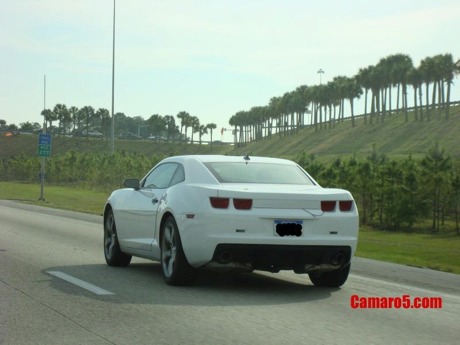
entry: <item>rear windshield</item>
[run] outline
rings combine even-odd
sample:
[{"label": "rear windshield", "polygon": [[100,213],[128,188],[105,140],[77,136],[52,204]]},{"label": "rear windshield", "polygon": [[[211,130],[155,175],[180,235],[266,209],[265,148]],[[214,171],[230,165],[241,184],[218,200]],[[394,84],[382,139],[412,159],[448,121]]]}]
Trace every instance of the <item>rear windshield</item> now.
[{"label": "rear windshield", "polygon": [[258,163],[248,162],[248,165],[244,162],[208,162],[204,164],[216,178],[220,183],[248,183],[271,184],[288,184],[309,185],[313,185],[313,183],[310,179],[298,166],[272,163]]}]

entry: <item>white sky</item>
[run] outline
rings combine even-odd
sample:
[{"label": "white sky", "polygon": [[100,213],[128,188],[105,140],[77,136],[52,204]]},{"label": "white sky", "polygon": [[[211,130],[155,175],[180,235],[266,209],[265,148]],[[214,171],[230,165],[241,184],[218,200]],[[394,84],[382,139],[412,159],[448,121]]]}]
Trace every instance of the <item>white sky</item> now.
[{"label": "white sky", "polygon": [[[229,118],[238,111],[268,104],[271,97],[280,96],[298,86],[319,84],[319,68],[324,70],[323,83],[339,75],[354,76],[360,68],[378,63],[380,58],[397,53],[409,54],[417,67],[423,58],[451,52],[456,60],[460,58],[460,0],[388,0],[384,1],[346,0],[116,0],[115,112],[124,112],[127,116],[174,115],[183,110],[199,118],[202,124],[213,122],[219,127],[228,127]],[[44,75],[46,75],[46,108],[53,108],[56,103],[80,107],[87,105],[111,109],[113,0],[0,0],[0,119],[17,124],[28,121],[42,123],[41,111],[44,105]],[[460,79],[456,77],[452,98],[460,101]],[[354,113],[362,113],[363,107],[358,104]],[[224,140],[232,140],[228,131]]]}]

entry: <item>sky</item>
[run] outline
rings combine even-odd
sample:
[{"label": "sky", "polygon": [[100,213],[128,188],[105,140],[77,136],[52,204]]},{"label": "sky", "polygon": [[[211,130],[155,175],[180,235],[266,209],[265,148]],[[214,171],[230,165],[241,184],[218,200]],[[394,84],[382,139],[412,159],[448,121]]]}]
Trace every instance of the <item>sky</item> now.
[{"label": "sky", "polygon": [[[115,38],[115,112],[122,112],[131,117],[140,116],[147,120],[153,114],[176,116],[181,110],[197,116],[202,124],[215,123],[218,128],[230,128],[228,121],[236,112],[268,104],[271,98],[296,89],[300,85],[316,85],[327,82],[340,75],[352,77],[363,67],[377,64],[382,57],[399,53],[410,55],[416,67],[423,58],[451,52],[455,60],[460,59],[460,2],[456,0],[388,0],[384,1],[348,0],[116,0]],[[89,105],[111,111],[112,87],[113,0],[0,0],[0,118],[9,123],[44,122],[40,114],[44,107],[52,109],[57,103],[79,107]],[[454,80],[452,99],[460,100],[460,77]],[[355,114],[362,113],[365,108],[355,104]],[[233,140],[229,130],[221,139]],[[320,68],[325,74],[317,73]]]}]

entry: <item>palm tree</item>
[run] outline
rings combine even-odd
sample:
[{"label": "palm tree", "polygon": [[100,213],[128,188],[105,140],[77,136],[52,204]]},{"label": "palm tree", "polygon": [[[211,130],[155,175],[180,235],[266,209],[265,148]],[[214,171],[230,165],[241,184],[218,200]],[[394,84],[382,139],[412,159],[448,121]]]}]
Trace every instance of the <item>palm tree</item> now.
[{"label": "palm tree", "polygon": [[283,134],[286,135],[288,131],[289,125],[289,117],[291,117],[291,124],[292,126],[294,115],[294,108],[291,99],[291,94],[287,91],[281,98],[282,121],[283,130]]},{"label": "palm tree", "polygon": [[70,117],[72,122],[73,130],[74,132],[77,128],[78,123],[79,125],[78,116],[78,108],[74,106],[72,106],[68,109],[69,111]]},{"label": "palm tree", "polygon": [[66,124],[71,121],[70,120],[70,114],[65,104],[56,104],[53,110],[53,114],[55,119],[59,120],[59,135],[60,137],[63,132],[65,136],[66,128]]},{"label": "palm tree", "polygon": [[199,137],[199,144],[201,148],[202,142],[202,136],[205,134],[207,134],[207,131],[208,127],[204,125],[199,125],[199,131],[198,129]]},{"label": "palm tree", "polygon": [[318,125],[322,126],[321,121],[322,123],[321,104],[321,91],[322,85],[315,85],[309,89],[312,102],[312,106],[313,116],[312,120],[315,127],[315,131],[319,130],[318,129]]},{"label": "palm tree", "polygon": [[49,109],[44,109],[41,113],[41,114],[44,118],[45,126],[46,128],[46,123],[49,122],[49,128],[53,127],[52,126],[52,121],[55,121],[53,112]]},{"label": "palm tree", "polygon": [[89,138],[88,132],[90,124],[95,114],[94,109],[92,106],[84,106],[84,107],[80,109],[81,116],[85,123],[86,137]]},{"label": "palm tree", "polygon": [[308,106],[310,102],[308,91],[308,85],[302,85],[298,87],[293,92],[293,104],[294,110],[297,116],[296,119],[296,132],[304,125],[305,119],[304,121],[305,114],[308,109]]},{"label": "palm tree", "polygon": [[188,125],[192,128],[192,135],[191,142],[193,145],[194,141],[194,133],[195,133],[199,132],[200,128],[200,122],[197,116],[192,116]]},{"label": "palm tree", "polygon": [[[247,139],[246,131],[247,133],[246,127],[248,122],[247,120],[248,116],[246,111],[239,111],[230,118],[229,123],[230,125],[235,127],[235,144],[239,146],[244,145]],[[239,137],[237,141],[237,139],[238,127],[239,129]]]},{"label": "palm tree", "polygon": [[[447,120],[449,118],[450,98],[451,90],[451,86],[453,83],[453,79],[458,70],[453,58],[452,54],[445,54],[440,57],[440,69],[443,81],[447,84],[446,106],[445,116]],[[444,94],[441,98],[444,99]],[[444,91],[444,88],[441,89]]]},{"label": "palm tree", "polygon": [[365,94],[364,115],[364,123],[367,124],[367,113],[368,95],[368,91],[371,90],[370,75],[370,73],[372,66],[367,66],[369,67],[359,69],[359,71],[355,78],[359,86],[365,90]]},{"label": "palm tree", "polygon": [[177,130],[174,116],[169,115],[165,115],[164,118],[164,119],[166,123],[167,139],[170,140],[174,138],[176,134]]},{"label": "palm tree", "polygon": [[214,123],[210,123],[206,125],[206,128],[210,130],[210,138],[211,138],[210,140],[211,150],[212,152],[213,136],[213,130],[217,128],[216,124]]},{"label": "palm tree", "polygon": [[[369,80],[371,88],[372,94],[371,107],[371,111],[370,124],[372,124],[374,117],[380,115],[380,91],[382,88],[383,83],[382,82],[382,73],[383,71],[381,67],[377,66],[371,66],[369,74]],[[377,123],[379,120],[377,117]]]},{"label": "palm tree", "polygon": [[101,108],[97,111],[100,112],[101,124],[101,129],[106,139],[106,142],[111,136],[111,124],[112,120],[110,114],[108,110],[104,108]]},{"label": "palm tree", "polygon": [[352,127],[355,127],[354,109],[353,102],[355,98],[359,99],[363,92],[356,79],[357,78],[347,78],[345,82],[345,88],[344,97],[349,100],[350,104],[351,115]]},{"label": "palm tree", "polygon": [[229,125],[235,128],[233,129],[234,135],[234,145],[237,146],[237,134],[238,120],[235,113],[235,115],[232,115],[229,120]]},{"label": "palm tree", "polygon": [[[93,117],[93,121],[98,121],[102,131],[107,138],[109,137],[111,121],[110,123],[110,111],[105,108],[99,108],[95,113]],[[93,126],[97,124],[93,122]]]},{"label": "palm tree", "polygon": [[[408,55],[402,54],[396,54],[389,57],[392,64],[391,69],[391,73],[392,79],[398,86],[398,92],[401,85],[402,89],[402,107],[407,117],[407,106],[408,102],[407,97],[407,85],[408,81],[407,77],[409,72],[413,69],[413,64],[412,60]],[[399,98],[399,91],[398,93],[398,100]]]},{"label": "palm tree", "polygon": [[333,78],[333,85],[334,83],[333,94],[334,100],[337,105],[338,102],[339,110],[338,118],[342,121],[343,121],[345,116],[344,113],[345,113],[344,108],[344,100],[347,99],[346,95],[347,95],[349,84],[351,79],[345,76],[338,76]]},{"label": "palm tree", "polygon": [[[273,119],[277,120],[282,117],[282,101],[281,97],[273,97],[270,99],[269,106],[271,115]],[[281,126],[277,126],[277,130],[281,135],[280,127]]]},{"label": "palm tree", "polygon": [[[430,83],[434,83],[435,79],[435,62],[433,58],[431,57],[427,57],[421,61],[419,69],[420,69],[422,76],[423,82],[425,83],[426,89],[425,95],[426,97],[426,107],[428,111],[430,102],[429,101],[429,87]],[[429,112],[427,111],[427,116],[429,116]],[[423,118],[420,119],[423,120]]]},{"label": "palm tree", "polygon": [[[407,77],[408,83],[413,87],[414,91],[414,112],[416,122],[418,119],[418,108],[420,111],[420,117],[424,116],[423,115],[422,111],[422,84],[423,82],[422,73],[419,69],[415,68],[413,68],[408,72]],[[420,110],[417,104],[417,94],[419,95],[420,105]],[[406,111],[405,122],[408,122],[408,117]]]},{"label": "palm tree", "polygon": [[182,120],[181,121],[180,140],[181,144],[182,143],[183,131],[184,126],[186,128],[185,135],[185,141],[187,141],[187,124],[189,123],[190,115],[190,114],[185,111],[181,111],[176,115],[178,119]]},{"label": "palm tree", "polygon": [[391,68],[391,59],[387,58],[382,58],[376,66],[376,69],[379,73],[378,77],[379,81],[379,96],[381,104],[381,111],[382,111],[380,119],[383,123],[385,116],[386,112],[387,98],[387,90],[390,89],[391,91],[391,82],[390,78]]}]

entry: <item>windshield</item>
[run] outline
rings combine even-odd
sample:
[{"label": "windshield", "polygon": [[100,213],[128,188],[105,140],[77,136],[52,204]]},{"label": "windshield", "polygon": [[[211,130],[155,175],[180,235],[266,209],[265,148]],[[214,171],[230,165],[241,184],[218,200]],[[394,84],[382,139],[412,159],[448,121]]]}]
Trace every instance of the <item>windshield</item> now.
[{"label": "windshield", "polygon": [[253,163],[251,162],[247,164],[244,162],[209,162],[204,164],[217,179],[220,183],[248,183],[271,184],[287,184],[312,185],[314,184],[310,178],[296,165],[291,165],[271,163]]}]

